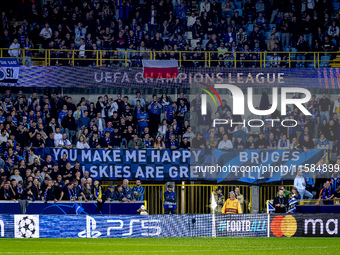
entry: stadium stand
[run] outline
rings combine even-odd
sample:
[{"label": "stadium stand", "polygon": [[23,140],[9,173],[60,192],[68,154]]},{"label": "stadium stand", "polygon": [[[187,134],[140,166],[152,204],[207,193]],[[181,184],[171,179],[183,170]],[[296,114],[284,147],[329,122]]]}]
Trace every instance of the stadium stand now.
[{"label": "stadium stand", "polygon": [[[135,67],[142,67],[142,59],[178,59],[182,67],[266,67],[271,68],[298,67],[317,67],[329,67],[336,57],[339,43],[339,28],[340,24],[339,3],[335,1],[297,1],[293,0],[257,1],[175,1],[131,1],[127,0],[39,1],[24,0],[0,4],[2,12],[0,34],[1,58],[18,58],[22,65]],[[174,95],[144,95],[140,93],[111,96],[102,95],[95,101],[83,97],[75,102],[67,95],[60,96],[57,92],[25,94],[21,91],[16,95],[9,89],[2,95],[0,110],[0,162],[1,186],[0,200],[26,199],[31,200],[95,200],[102,204],[104,197],[120,201],[128,201],[143,197],[135,196],[135,192],[144,194],[144,189],[138,184],[131,190],[126,181],[119,187],[103,190],[97,181],[92,181],[87,172],[82,173],[79,163],[72,167],[67,158],[52,163],[49,155],[42,159],[36,155],[36,149],[49,147],[86,149],[91,148],[118,149],[187,149],[194,148],[225,149],[300,149],[306,151],[310,149],[324,149],[336,158],[340,149],[339,117],[340,111],[340,98],[331,100],[327,92],[318,92],[308,104],[311,116],[302,115],[298,108],[287,108],[287,117],[282,117],[279,111],[275,111],[269,118],[280,120],[288,118],[298,121],[297,127],[283,127],[278,120],[273,127],[269,120],[256,132],[241,126],[219,125],[213,128],[205,124],[210,122],[200,112],[201,97],[191,100],[182,93]],[[226,120],[238,120],[238,116],[232,116],[230,107],[225,100],[222,106],[213,109],[210,114]],[[270,109],[268,94],[263,93],[259,101],[261,109]],[[298,92],[294,97],[300,97]],[[51,186],[55,187],[51,193]]]},{"label": "stadium stand", "polygon": [[[218,125],[214,128],[204,125],[204,120],[198,107],[200,96],[190,102],[181,92],[178,98],[172,98],[164,93],[161,98],[154,95],[150,101],[144,99],[139,90],[134,98],[119,94],[114,98],[99,95],[97,102],[89,102],[85,97],[81,97],[79,103],[74,103],[70,96],[65,95],[61,98],[58,93],[38,95],[37,93],[29,94],[18,93],[14,95],[8,88],[1,99],[2,103],[0,107],[1,151],[0,167],[2,188],[7,183],[13,185],[10,194],[1,196],[0,200],[15,199],[27,196],[31,199],[42,200],[70,200],[81,199],[86,201],[90,199],[96,200],[93,184],[87,170],[84,174],[78,162],[72,168],[65,155],[65,159],[52,163],[50,154],[43,158],[36,156],[35,149],[49,147],[82,149],[86,148],[123,149],[137,148],[150,149],[188,149],[192,148],[245,149],[301,149],[306,151],[311,148],[324,149],[331,154],[339,155],[339,100],[331,101],[325,93],[313,97],[307,106],[313,115],[307,117],[300,113],[298,108],[288,109],[287,119],[296,119],[298,127],[282,127],[278,120],[273,127],[270,121],[265,121],[262,128],[249,130],[241,125]],[[222,119],[237,120],[238,116],[232,116],[230,107],[224,99],[223,104],[214,110],[215,115]],[[120,201],[132,192],[125,193],[124,185],[121,193],[111,197]],[[261,105],[269,102],[268,95],[264,92],[259,100]],[[46,188],[50,185],[54,185],[56,194],[47,195]],[[270,118],[281,120],[281,115],[277,110]],[[67,187],[75,192],[70,196],[60,196],[66,192]],[[59,188],[64,191],[58,193]],[[293,96],[298,98],[299,94]]]},{"label": "stadium stand", "polygon": [[[20,4],[2,4],[1,25],[0,32],[2,57],[18,57],[24,65],[39,64],[66,66],[90,66],[94,65],[107,66],[126,66],[141,67],[141,59],[180,59],[180,66],[193,67],[202,67],[202,60],[210,60],[204,64],[213,67],[232,67],[227,64],[230,57],[225,51],[232,52],[232,57],[237,59],[236,67],[287,67],[287,60],[290,67],[316,67],[311,58],[316,56],[311,51],[318,52],[320,67],[326,67],[335,62],[339,41],[339,2],[330,0],[301,2],[294,0],[262,1],[203,1],[138,1],[122,0],[46,1],[23,0]],[[298,52],[297,61],[291,52]],[[266,59],[271,62],[263,63],[261,59]],[[201,47],[197,47],[197,42],[201,42]],[[153,52],[147,55],[145,51]],[[173,50],[177,54],[170,54]]]}]

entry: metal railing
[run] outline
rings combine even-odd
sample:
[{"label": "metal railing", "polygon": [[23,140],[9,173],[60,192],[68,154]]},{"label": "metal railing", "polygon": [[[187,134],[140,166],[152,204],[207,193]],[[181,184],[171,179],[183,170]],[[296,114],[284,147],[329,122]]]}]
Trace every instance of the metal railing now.
[{"label": "metal railing", "polygon": [[[123,67],[140,66],[141,64],[139,57],[136,57],[137,53],[144,59],[151,59],[149,60],[161,59],[166,55],[174,54],[171,57],[179,60],[179,67],[185,67],[189,66],[196,67],[226,67],[230,68],[243,67],[304,67],[312,67],[316,68],[323,67],[328,67],[331,63],[340,64],[340,59],[335,58],[338,52],[255,52],[209,51],[146,51],[124,50],[96,50],[44,49],[10,49],[0,48],[0,58],[17,58],[22,65],[32,65],[53,66],[57,65],[70,66],[98,66],[115,65]],[[274,56],[275,53],[281,58],[279,59]],[[223,59],[218,59],[221,54]]]},{"label": "metal railing", "polygon": [[[177,214],[204,214],[211,213],[210,204],[211,195],[219,185],[223,189],[222,193],[225,197],[226,200],[230,191],[234,190],[235,186],[238,186],[240,188],[240,192],[244,197],[243,211],[246,213],[250,213],[248,206],[251,199],[251,190],[250,186],[244,185],[221,185],[199,184],[175,184],[175,190],[177,197]],[[147,203],[147,208],[150,214],[164,214],[163,199],[165,188],[164,184],[143,184],[145,191],[144,199]],[[102,185],[106,188],[110,185]],[[134,185],[130,183],[131,189]]]}]

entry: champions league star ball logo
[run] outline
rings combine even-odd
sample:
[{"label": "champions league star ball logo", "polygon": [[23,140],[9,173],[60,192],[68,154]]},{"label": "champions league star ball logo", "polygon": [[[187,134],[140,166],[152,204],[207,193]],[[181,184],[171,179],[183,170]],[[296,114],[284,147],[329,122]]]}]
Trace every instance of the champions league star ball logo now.
[{"label": "champions league star ball logo", "polygon": [[32,219],[27,216],[25,217],[19,221],[19,232],[23,238],[30,238],[34,235],[36,231],[35,227],[35,223],[33,219]]},{"label": "champions league star ball logo", "polygon": [[39,236],[39,216],[33,215],[15,215],[15,237],[18,238],[38,238]]}]

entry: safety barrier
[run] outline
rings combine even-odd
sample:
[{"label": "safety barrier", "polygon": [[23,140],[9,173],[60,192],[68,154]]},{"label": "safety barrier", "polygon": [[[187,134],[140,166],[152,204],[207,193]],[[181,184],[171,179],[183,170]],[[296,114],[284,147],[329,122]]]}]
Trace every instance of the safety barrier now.
[{"label": "safety barrier", "polygon": [[[141,66],[141,59],[148,59],[153,60],[166,58],[165,55],[171,55],[172,58],[178,59],[179,63],[179,67],[189,67],[193,66],[210,67],[226,67],[230,68],[243,67],[256,67],[260,68],[269,67],[310,67],[314,68],[325,67],[329,67],[331,63],[334,65],[340,65],[340,59],[336,58],[337,52],[298,52],[294,51],[284,52],[266,52],[222,51],[146,51],[124,50],[82,50],[60,49],[16,49],[0,48],[0,58],[18,58],[23,65],[32,65],[53,66],[57,65],[70,66],[109,66],[109,65],[122,67]],[[224,59],[218,59],[221,54]],[[195,56],[193,60],[189,58]],[[135,56],[138,52],[138,57]]]},{"label": "safety barrier", "polygon": [[67,215],[76,214],[101,214],[108,215],[117,214],[121,215],[126,214],[136,214],[137,210],[143,205],[147,204],[143,201],[130,202],[111,201],[107,201],[102,205],[100,210],[98,210],[98,205],[97,201],[59,201],[55,203],[54,201],[39,201],[29,202],[25,200],[11,201],[0,201],[0,214],[51,214],[55,215],[60,214],[69,214]]},{"label": "safety barrier", "polygon": [[[220,185],[196,184],[175,184],[175,190],[177,197],[177,214],[205,214],[211,212],[210,205],[211,195],[219,185],[222,188],[222,192],[227,200],[230,191],[234,190],[236,186],[240,188],[240,192],[244,197],[243,210],[246,214],[250,212],[249,203],[251,200],[251,190],[250,186],[244,185]],[[163,201],[164,203],[164,193],[166,190],[164,185],[160,184],[143,184],[145,191],[145,198],[144,198],[147,203],[147,208],[150,214],[163,214],[164,212]],[[109,185],[103,185],[106,189]],[[134,185],[128,185],[132,188]]]}]

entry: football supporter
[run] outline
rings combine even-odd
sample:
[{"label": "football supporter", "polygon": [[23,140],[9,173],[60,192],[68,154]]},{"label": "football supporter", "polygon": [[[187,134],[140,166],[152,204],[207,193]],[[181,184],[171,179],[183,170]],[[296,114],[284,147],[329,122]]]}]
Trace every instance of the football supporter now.
[{"label": "football supporter", "polygon": [[137,201],[143,201],[144,199],[144,195],[145,191],[144,187],[141,186],[141,180],[137,179],[136,182],[136,186],[133,187],[132,190],[134,197]]},{"label": "football supporter", "polygon": [[306,190],[306,184],[305,179],[302,175],[302,170],[299,170],[296,177],[295,176],[294,183],[294,187],[296,187],[298,191],[301,196],[302,200],[304,196],[308,197],[309,201],[310,200],[314,197],[313,196],[310,192]]},{"label": "football supporter", "polygon": [[115,199],[115,186],[113,185],[111,185],[107,190],[105,193],[106,202],[107,201],[114,201]]},{"label": "football supporter", "polygon": [[333,202],[332,200],[334,196],[334,191],[331,189],[330,182],[328,179],[324,184],[324,188],[320,191],[319,197],[319,201],[322,201],[324,205],[325,204],[333,204]]}]

